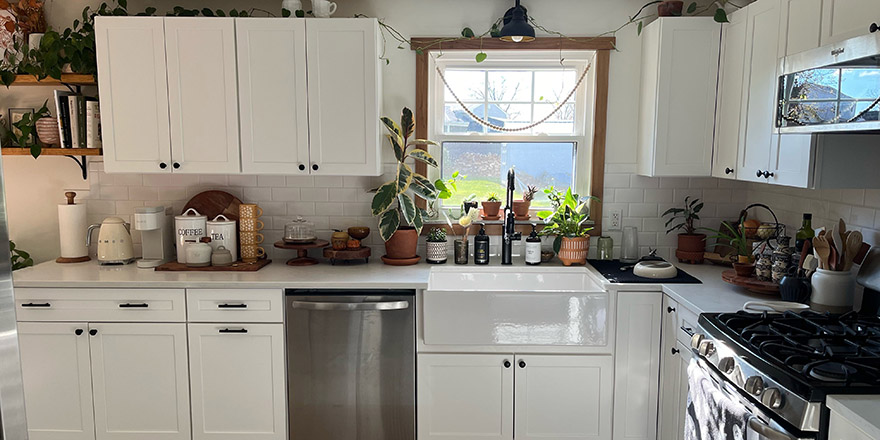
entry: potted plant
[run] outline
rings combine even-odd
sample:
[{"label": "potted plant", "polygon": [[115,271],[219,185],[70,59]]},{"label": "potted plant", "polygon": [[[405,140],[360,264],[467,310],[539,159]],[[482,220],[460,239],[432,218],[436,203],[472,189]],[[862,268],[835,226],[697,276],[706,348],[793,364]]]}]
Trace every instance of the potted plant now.
[{"label": "potted plant", "polygon": [[430,231],[427,237],[426,244],[426,262],[433,264],[442,264],[446,263],[448,254],[447,249],[447,233],[445,229],[440,227],[433,227]]},{"label": "potted plant", "polygon": [[489,218],[499,217],[499,213],[501,205],[501,201],[495,192],[488,194],[487,200],[483,201],[482,204],[484,215]]},{"label": "potted plant", "polygon": [[589,218],[589,210],[588,205],[591,200],[599,200],[594,197],[589,197],[583,200],[569,188],[565,193],[554,190],[548,193],[553,210],[538,211],[537,216],[545,221],[545,226],[540,235],[547,236],[551,235],[555,236],[553,247],[559,258],[566,267],[574,264],[585,264],[590,244],[589,232],[594,228],[583,226]]},{"label": "potted plant", "polygon": [[681,16],[683,11],[684,4],[684,0],[667,0],[659,3],[658,6],[658,16],[662,17],[677,16]]},{"label": "potted plant", "polygon": [[388,133],[388,138],[392,146],[397,163],[393,179],[377,188],[371,204],[371,213],[379,218],[379,234],[385,242],[386,254],[382,261],[399,265],[417,264],[418,260],[417,253],[418,238],[424,224],[426,212],[416,206],[415,199],[421,198],[429,202],[438,199],[438,190],[427,178],[413,171],[406,161],[413,159],[434,167],[438,166],[436,160],[424,150],[414,147],[418,145],[436,144],[427,140],[409,140],[414,131],[414,120],[412,111],[406,107],[402,111],[400,126],[388,117],[380,118]]},{"label": "potted plant", "polygon": [[537,188],[532,185],[528,185],[526,190],[524,191],[523,196],[521,200],[515,200],[513,203],[513,210],[516,217],[521,218],[525,218],[529,216],[529,211],[531,203],[534,197],[537,192]]},{"label": "potted plant", "polygon": [[[725,221],[722,224],[721,230],[716,230],[705,228],[704,229],[715,234],[708,237],[718,240],[717,246],[727,247],[733,250],[737,256],[737,263],[734,263],[734,268],[739,276],[750,276],[754,271],[755,267],[752,261],[753,258],[751,245],[744,228],[736,227]],[[740,224],[745,219],[740,218]]]},{"label": "potted plant", "polygon": [[674,231],[683,231],[678,234],[678,248],[676,251],[676,256],[680,262],[690,262],[693,264],[702,264],[704,260],[705,245],[706,235],[697,233],[694,224],[695,220],[700,220],[699,213],[702,209],[704,205],[698,198],[691,199],[689,196],[685,198],[683,208],[674,207],[669,209],[662,214],[663,217],[669,217],[665,225],[668,228],[666,232],[668,234]]}]

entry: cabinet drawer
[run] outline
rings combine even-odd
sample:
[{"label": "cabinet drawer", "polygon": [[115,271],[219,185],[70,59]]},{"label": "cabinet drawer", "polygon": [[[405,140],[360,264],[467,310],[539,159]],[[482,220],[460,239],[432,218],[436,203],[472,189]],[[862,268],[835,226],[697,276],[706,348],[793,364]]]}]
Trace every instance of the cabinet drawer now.
[{"label": "cabinet drawer", "polygon": [[279,289],[187,289],[188,322],[268,322],[279,323],[283,322],[283,291]]},{"label": "cabinet drawer", "polygon": [[184,322],[186,318],[184,294],[184,289],[66,289],[38,288],[16,288],[15,293],[16,315],[18,321],[79,321],[102,322]]}]

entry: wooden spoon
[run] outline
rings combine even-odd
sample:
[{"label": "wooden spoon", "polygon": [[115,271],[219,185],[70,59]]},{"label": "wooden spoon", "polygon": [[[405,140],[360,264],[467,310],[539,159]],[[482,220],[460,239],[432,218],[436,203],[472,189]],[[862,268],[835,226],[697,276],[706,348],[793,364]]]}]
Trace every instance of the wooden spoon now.
[{"label": "wooden spoon", "polygon": [[852,269],[854,260],[862,245],[863,239],[862,233],[858,231],[854,231],[847,234],[845,260],[843,270],[848,272]]},{"label": "wooden spoon", "polygon": [[821,235],[816,237],[813,241],[813,247],[815,252],[818,258],[818,267],[821,269],[827,269],[830,253],[830,246],[825,236]]}]

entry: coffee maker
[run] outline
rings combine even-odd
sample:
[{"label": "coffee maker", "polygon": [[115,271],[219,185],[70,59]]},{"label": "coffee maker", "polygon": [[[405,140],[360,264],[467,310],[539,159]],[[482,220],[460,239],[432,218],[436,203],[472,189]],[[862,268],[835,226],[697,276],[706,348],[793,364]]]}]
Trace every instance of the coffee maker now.
[{"label": "coffee maker", "polygon": [[172,216],[167,213],[165,206],[139,207],[135,209],[134,220],[134,229],[141,232],[142,252],[143,258],[137,261],[137,267],[142,268],[154,268],[172,260],[174,249],[174,244],[172,222]]}]

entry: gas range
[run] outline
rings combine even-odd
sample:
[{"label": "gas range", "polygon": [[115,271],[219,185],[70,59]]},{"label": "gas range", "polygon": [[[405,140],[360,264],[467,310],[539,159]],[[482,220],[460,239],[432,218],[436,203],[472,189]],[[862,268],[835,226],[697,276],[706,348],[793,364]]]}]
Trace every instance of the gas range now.
[{"label": "gas range", "polygon": [[736,312],[738,313],[702,314],[698,320],[702,331],[693,335],[692,344],[695,354],[713,368],[716,374],[787,431],[799,438],[826,439],[828,426],[828,411],[825,405],[825,396],[833,394],[880,394],[880,319],[876,316],[861,316],[855,313],[836,315],[806,311],[798,313],[790,312],[779,314]]}]

